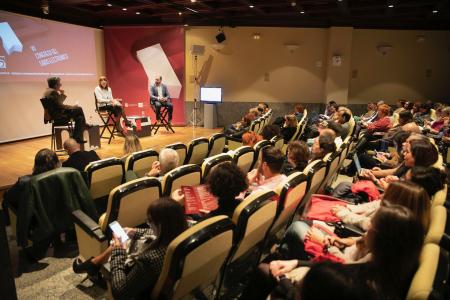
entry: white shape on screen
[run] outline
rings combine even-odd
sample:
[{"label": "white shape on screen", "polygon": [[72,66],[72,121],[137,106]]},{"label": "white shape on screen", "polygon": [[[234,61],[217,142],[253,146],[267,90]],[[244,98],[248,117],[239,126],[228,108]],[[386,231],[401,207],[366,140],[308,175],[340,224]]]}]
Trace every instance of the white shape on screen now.
[{"label": "white shape on screen", "polygon": [[181,91],[181,83],[171,65],[164,51],[159,43],[143,49],[137,51],[137,57],[144,69],[147,75],[149,82],[149,89],[150,91],[150,86],[154,84],[155,77],[160,75],[162,76],[163,82],[168,87],[169,93],[172,98],[179,98]]},{"label": "white shape on screen", "polygon": [[222,100],[222,90],[221,88],[209,87],[201,87],[200,90],[200,99],[201,101],[210,102],[221,102]]},{"label": "white shape on screen", "polygon": [[23,48],[23,46],[21,42],[15,33],[7,22],[1,22],[0,25],[0,38],[2,41],[3,46],[7,54],[10,55],[14,52],[22,52]]}]

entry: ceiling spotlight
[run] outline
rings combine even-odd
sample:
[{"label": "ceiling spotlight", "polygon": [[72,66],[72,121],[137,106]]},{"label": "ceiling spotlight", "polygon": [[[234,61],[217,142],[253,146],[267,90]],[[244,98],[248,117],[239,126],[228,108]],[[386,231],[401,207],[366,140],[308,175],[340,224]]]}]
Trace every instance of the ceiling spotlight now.
[{"label": "ceiling spotlight", "polygon": [[126,8],[122,8],[123,11],[126,11],[128,9]]},{"label": "ceiling spotlight", "polygon": [[438,13],[438,10],[433,10],[432,13],[434,14]]},{"label": "ceiling spotlight", "polygon": [[184,27],[190,26],[188,24],[184,24]]},{"label": "ceiling spotlight", "polygon": [[344,0],[338,0],[338,2],[342,2]]},{"label": "ceiling spotlight", "polygon": [[140,12],[136,12],[136,15],[140,15]]},{"label": "ceiling spotlight", "polygon": [[294,7],[298,4],[297,3],[293,1],[292,3],[291,1],[291,6]]},{"label": "ceiling spotlight", "polygon": [[254,41],[255,40],[259,40],[261,37],[260,33],[254,33],[253,36]]},{"label": "ceiling spotlight", "polygon": [[300,14],[305,14],[305,11],[302,10],[301,12],[300,10]]},{"label": "ceiling spotlight", "polygon": [[112,4],[110,3],[107,4],[108,7],[112,7]]},{"label": "ceiling spotlight", "polygon": [[178,16],[179,14],[181,17],[182,13],[183,12],[178,12]]},{"label": "ceiling spotlight", "polygon": [[191,3],[195,3],[197,1],[195,0],[191,0]]},{"label": "ceiling spotlight", "polygon": [[388,5],[388,8],[393,8],[394,6],[395,5],[392,4]]},{"label": "ceiling spotlight", "polygon": [[253,5],[249,5],[249,8],[254,8],[254,6]]}]

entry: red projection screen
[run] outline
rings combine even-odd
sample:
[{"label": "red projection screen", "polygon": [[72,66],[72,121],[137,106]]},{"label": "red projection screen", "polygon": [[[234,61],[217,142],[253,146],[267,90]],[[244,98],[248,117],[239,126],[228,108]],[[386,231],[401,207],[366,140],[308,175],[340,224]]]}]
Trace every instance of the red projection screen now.
[{"label": "red projection screen", "polygon": [[2,43],[0,50],[0,81],[41,81],[50,76],[61,76],[65,81],[76,80],[91,80],[96,78],[96,63],[94,37],[93,30],[89,28],[62,23],[38,19],[0,11],[0,39]]},{"label": "red projection screen", "polygon": [[156,118],[150,107],[149,92],[150,85],[154,83],[154,79],[158,75],[163,76],[163,83],[168,86],[174,108],[173,115],[173,124],[178,125],[184,125],[185,121],[184,112],[184,89],[183,85],[185,76],[184,72],[185,62],[184,28],[171,26],[156,27],[150,26],[127,27],[123,26],[104,27],[105,54],[106,72],[114,97],[123,99],[125,103],[125,108],[128,115],[151,115],[152,121]]}]

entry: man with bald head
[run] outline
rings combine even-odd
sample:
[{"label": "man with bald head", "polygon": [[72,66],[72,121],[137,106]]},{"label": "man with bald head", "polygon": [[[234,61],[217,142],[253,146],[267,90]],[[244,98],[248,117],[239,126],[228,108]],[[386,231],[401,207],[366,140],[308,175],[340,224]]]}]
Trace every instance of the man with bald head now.
[{"label": "man with bald head", "polygon": [[66,140],[63,145],[65,150],[68,152],[69,158],[64,162],[62,164],[63,167],[71,167],[76,169],[80,171],[80,172],[84,172],[85,167],[91,162],[98,160],[100,160],[100,158],[94,150],[88,151],[81,150],[80,144],[74,139],[70,138],[71,139]]}]

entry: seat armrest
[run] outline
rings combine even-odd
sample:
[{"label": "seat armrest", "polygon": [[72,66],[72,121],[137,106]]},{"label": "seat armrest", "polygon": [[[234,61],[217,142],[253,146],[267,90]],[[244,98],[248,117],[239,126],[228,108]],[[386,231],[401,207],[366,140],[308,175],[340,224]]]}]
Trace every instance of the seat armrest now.
[{"label": "seat armrest", "polygon": [[450,251],[450,236],[448,234],[444,233],[439,243],[439,245],[443,248],[448,251]]},{"label": "seat armrest", "polygon": [[75,224],[82,228],[86,233],[100,241],[102,241],[106,240],[106,236],[105,235],[101,230],[100,226],[93,220],[90,217],[80,210],[72,211],[72,215],[74,219]]}]

